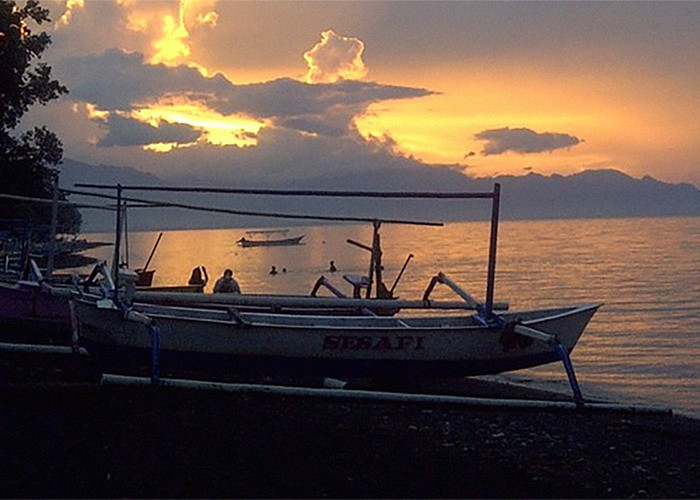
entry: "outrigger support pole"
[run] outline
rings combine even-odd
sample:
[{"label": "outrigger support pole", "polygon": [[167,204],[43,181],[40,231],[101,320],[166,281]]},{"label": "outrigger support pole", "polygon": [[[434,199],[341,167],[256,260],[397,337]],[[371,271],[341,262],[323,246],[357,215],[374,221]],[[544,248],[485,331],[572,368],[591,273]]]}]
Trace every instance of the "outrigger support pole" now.
[{"label": "outrigger support pole", "polygon": [[557,354],[563,362],[572,391],[575,404],[579,407],[584,407],[584,401],[574,370],[568,351],[562,344],[558,337],[543,331],[532,328],[522,324],[515,324],[513,331],[516,333],[533,339],[543,341],[552,346]]},{"label": "outrigger support pole", "polygon": [[495,279],[496,257],[497,248],[498,228],[500,205],[500,184],[495,182],[493,191],[492,204],[491,227],[488,266],[486,296],[484,312],[485,319],[488,321],[493,313],[493,307]]},{"label": "outrigger support pole", "polygon": [[[479,302],[467,292],[449,278],[442,272],[440,272],[432,278],[422,297],[422,301],[428,301],[431,294],[437,284],[443,284],[447,286],[463,299],[470,308],[475,310],[480,313],[484,313],[485,306]],[[494,309],[503,311],[509,309],[509,304],[506,302],[491,302],[492,310]]]}]

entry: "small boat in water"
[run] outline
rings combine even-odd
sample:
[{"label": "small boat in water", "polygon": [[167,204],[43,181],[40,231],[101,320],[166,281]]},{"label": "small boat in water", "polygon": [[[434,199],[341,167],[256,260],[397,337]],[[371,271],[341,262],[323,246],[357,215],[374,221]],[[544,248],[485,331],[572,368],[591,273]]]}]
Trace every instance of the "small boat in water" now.
[{"label": "small boat in water", "polygon": [[294,237],[272,238],[271,235],[278,234],[287,234],[289,230],[264,230],[260,231],[248,231],[246,234],[250,236],[258,234],[266,236],[262,239],[252,239],[243,237],[235,243],[244,248],[251,247],[289,246],[296,245],[300,245],[305,235],[296,236]]}]

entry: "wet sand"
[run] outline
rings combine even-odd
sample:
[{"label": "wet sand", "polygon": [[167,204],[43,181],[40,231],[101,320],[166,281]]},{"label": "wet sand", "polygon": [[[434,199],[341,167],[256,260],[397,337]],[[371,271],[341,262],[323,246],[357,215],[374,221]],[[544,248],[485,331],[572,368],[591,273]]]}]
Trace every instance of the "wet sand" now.
[{"label": "wet sand", "polygon": [[[163,387],[98,386],[85,372],[77,373],[48,363],[42,368],[23,366],[3,355],[0,370],[4,380],[0,385],[0,492],[2,497],[83,498],[212,498],[556,498],[696,498],[700,496],[700,421],[669,415],[644,416],[634,414],[488,409],[440,404],[403,404],[258,394],[238,394]],[[543,397],[537,390],[466,379],[441,384],[440,391],[480,396],[517,397]]]}]

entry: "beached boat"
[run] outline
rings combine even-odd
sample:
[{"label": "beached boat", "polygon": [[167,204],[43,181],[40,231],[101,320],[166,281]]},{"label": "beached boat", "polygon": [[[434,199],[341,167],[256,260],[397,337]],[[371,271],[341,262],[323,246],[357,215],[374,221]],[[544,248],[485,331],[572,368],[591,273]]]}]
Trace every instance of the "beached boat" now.
[{"label": "beached boat", "polygon": [[20,330],[28,334],[27,341],[38,333],[44,334],[49,333],[54,337],[66,341],[70,339],[71,325],[69,306],[70,293],[54,292],[52,288],[35,281],[21,281],[13,282],[0,282],[0,324],[7,330],[15,331]]},{"label": "beached boat", "polygon": [[[557,338],[567,352],[571,351],[599,305],[595,304],[502,314],[503,327],[495,328],[484,324],[476,315],[446,316],[386,317],[325,315],[321,316],[239,312],[232,306],[227,310],[164,306],[134,303],[129,311],[153,322],[159,328],[160,366],[163,371],[193,370],[201,372],[314,374],[326,376],[386,376],[407,377],[479,375],[521,369],[560,360],[559,354],[549,343],[536,341],[513,331],[516,324],[545,332]],[[82,346],[111,366],[149,366],[153,344],[153,334],[140,323],[126,319],[120,308],[100,306],[94,301],[78,299],[75,304]],[[329,299],[328,307],[344,305],[336,301],[355,301],[359,299]],[[319,298],[312,302],[317,305],[327,299]]]},{"label": "beached boat", "polygon": [[[0,282],[0,323],[7,331],[11,331],[28,341],[36,340],[39,334],[49,337],[55,343],[67,344],[70,340],[72,329],[69,301],[75,296],[82,294],[99,297],[103,294],[98,283],[88,283],[90,279],[84,280],[78,285],[69,281],[45,280],[35,260],[30,260],[28,276],[18,280]],[[177,285],[153,287],[136,286],[136,291],[140,294],[146,294],[144,301],[148,301],[147,294],[151,292],[158,293],[175,293],[202,294],[205,284],[199,285]]]},{"label": "beached boat", "polygon": [[256,235],[263,235],[264,239],[254,239],[243,237],[235,242],[243,248],[252,247],[287,246],[298,245],[300,244],[305,235],[302,235],[293,237],[273,238],[272,235],[277,234],[287,234],[289,230],[263,230],[259,231],[249,231],[245,234],[249,236]]},{"label": "beached boat", "polygon": [[[374,224],[372,247],[348,241],[371,252],[370,270],[366,279],[349,279],[354,287],[353,298],[337,297],[257,296],[230,294],[210,295],[153,293],[153,303],[143,303],[135,291],[136,273],[119,273],[116,286],[105,265],[100,268],[107,286],[103,300],[75,299],[74,310],[80,344],[107,366],[149,365],[152,381],[157,382],[160,369],[173,373],[187,368],[210,373],[218,367],[231,374],[255,371],[271,373],[314,373],[330,376],[352,375],[394,377],[458,376],[497,373],[535,366],[559,360],[564,364],[577,404],[583,403],[569,355],[600,304],[587,304],[518,312],[504,312],[509,306],[494,301],[495,270],[500,196],[500,185],[495,184],[493,192],[467,193],[290,192],[263,190],[244,190],[248,194],[399,198],[492,199],[491,226],[485,300],[481,303],[441,272],[433,277],[420,300],[399,300],[382,284],[379,227],[384,222],[407,224],[442,225],[438,223],[400,220],[361,219]],[[462,300],[455,302],[436,302],[429,297],[438,284],[450,287]],[[278,314],[275,308],[325,308],[330,314]],[[360,220],[360,218],[284,214],[280,217],[328,220]],[[362,314],[350,316],[342,312],[332,312],[334,308],[354,308]],[[272,307],[273,312],[251,312],[250,307]],[[425,309],[432,314],[406,314],[411,309]],[[118,203],[124,186],[116,186]],[[378,297],[369,299],[373,283]],[[115,249],[119,248],[118,228]],[[111,186],[92,186],[105,189]]]}]

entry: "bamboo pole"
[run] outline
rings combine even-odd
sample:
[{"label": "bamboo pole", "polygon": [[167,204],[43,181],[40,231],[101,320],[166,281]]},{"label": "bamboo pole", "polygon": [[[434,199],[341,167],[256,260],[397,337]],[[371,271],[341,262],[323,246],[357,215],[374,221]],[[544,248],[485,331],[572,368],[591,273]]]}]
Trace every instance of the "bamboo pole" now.
[{"label": "bamboo pole", "polygon": [[340,298],[336,297],[278,296],[223,294],[179,293],[135,291],[134,302],[154,303],[166,305],[171,304],[203,304],[214,305],[278,307],[341,307],[350,308],[425,309],[441,309],[474,310],[474,306],[463,301],[440,301],[418,300]]},{"label": "bamboo pole", "polygon": [[487,283],[485,305],[485,315],[487,319],[492,313],[494,304],[493,302],[494,298],[495,278],[497,246],[500,205],[500,184],[495,182],[492,201],[491,229],[487,276]]},{"label": "bamboo pole", "polygon": [[116,198],[117,202],[116,217],[116,225],[115,238],[114,253],[112,267],[112,274],[115,283],[115,287],[118,287],[118,277],[119,267],[120,251],[122,228],[122,190],[121,185],[117,184],[117,194]]},{"label": "bamboo pole", "polygon": [[[592,411],[646,414],[672,414],[671,409],[667,407],[639,406],[610,403],[588,403],[582,408],[571,402],[565,401],[507,399],[485,398],[445,395],[400,393],[379,391],[295,387],[270,385],[214,382],[179,379],[161,378],[158,386],[238,393],[258,393],[284,396],[317,397],[350,400],[369,400],[386,402],[434,404],[448,404],[475,407],[515,409],[526,408],[571,411]],[[149,378],[107,374],[102,375],[101,385],[124,385],[139,386],[152,385]]]},{"label": "bamboo pole", "polygon": [[161,240],[164,233],[162,232],[161,231],[152,250],[150,254],[142,271],[145,273],[147,270],[150,263]]},{"label": "bamboo pole", "polygon": [[[0,199],[6,199],[11,200],[44,204],[52,204],[54,203],[53,199],[39,198],[30,197],[0,193]],[[77,208],[87,208],[113,211],[114,208],[107,206],[77,203],[64,200],[58,200],[57,202],[59,206],[71,206]]]},{"label": "bamboo pole", "polygon": [[53,194],[50,225],[49,244],[49,250],[46,274],[47,279],[50,279],[53,273],[54,269],[56,245],[57,226],[58,214],[58,197],[59,193],[58,186],[58,177],[56,176],[53,181]]},{"label": "bamboo pole", "polygon": [[[341,191],[319,190],[290,190],[268,189],[224,188],[199,187],[158,186],[126,185],[121,187],[126,190],[139,191],[207,193],[287,196],[351,197],[384,198],[413,198],[436,199],[490,199],[494,197],[493,192],[413,192],[391,191]],[[76,183],[75,187],[98,189],[115,189],[114,185],[86,183]]]},{"label": "bamboo pole", "polygon": [[[0,351],[5,352],[14,352],[32,354],[73,354],[74,352],[71,346],[57,346],[51,345],[29,344],[0,343]],[[81,347],[78,352],[81,355],[88,355],[88,353],[85,349]]]}]

